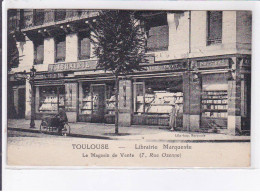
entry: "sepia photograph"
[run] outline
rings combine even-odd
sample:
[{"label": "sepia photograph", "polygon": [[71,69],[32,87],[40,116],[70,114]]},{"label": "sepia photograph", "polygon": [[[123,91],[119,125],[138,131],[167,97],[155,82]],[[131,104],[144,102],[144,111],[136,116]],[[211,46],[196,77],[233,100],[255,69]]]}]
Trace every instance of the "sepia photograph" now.
[{"label": "sepia photograph", "polygon": [[177,10],[173,8],[166,10],[112,9],[52,9],[43,7],[35,9],[7,8],[7,73],[7,98],[6,165],[10,167],[78,166],[86,168],[108,167],[152,167],[156,168],[207,167],[224,168],[251,167],[251,68],[252,10]]}]

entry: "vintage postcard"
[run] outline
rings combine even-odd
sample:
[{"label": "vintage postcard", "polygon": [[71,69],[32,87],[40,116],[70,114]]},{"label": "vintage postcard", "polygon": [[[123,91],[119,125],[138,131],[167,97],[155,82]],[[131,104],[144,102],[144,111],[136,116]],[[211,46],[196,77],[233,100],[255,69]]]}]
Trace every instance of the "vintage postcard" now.
[{"label": "vintage postcard", "polygon": [[2,64],[7,66],[7,135],[6,162],[8,167],[49,166],[102,167],[141,167],[164,168],[195,167],[251,167],[250,124],[251,102],[251,58],[252,10],[179,10],[117,9],[72,9],[32,8],[6,8],[8,30],[7,35],[7,64]]}]

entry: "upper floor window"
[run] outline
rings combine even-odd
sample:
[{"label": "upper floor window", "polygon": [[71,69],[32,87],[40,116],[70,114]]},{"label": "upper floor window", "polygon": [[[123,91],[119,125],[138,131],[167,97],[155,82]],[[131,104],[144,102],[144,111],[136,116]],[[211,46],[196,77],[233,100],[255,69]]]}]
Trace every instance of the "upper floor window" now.
[{"label": "upper floor window", "polygon": [[44,22],[44,10],[42,9],[35,9],[34,12],[34,25],[42,25]]},{"label": "upper floor window", "polygon": [[55,21],[60,21],[65,20],[66,16],[66,10],[64,9],[58,9],[60,10],[55,10]]},{"label": "upper floor window", "polygon": [[158,51],[167,50],[169,45],[169,29],[167,21],[167,14],[159,14],[146,19],[146,24],[147,42],[147,50],[150,51]]},{"label": "upper floor window", "polygon": [[55,61],[58,62],[64,62],[66,57],[66,35],[61,35],[55,38],[55,50],[56,48],[55,52],[56,50],[55,55]]},{"label": "upper floor window", "polygon": [[208,26],[207,31],[207,45],[217,44],[222,42],[222,11],[208,11],[207,14],[207,22]]},{"label": "upper floor window", "polygon": [[79,60],[88,59],[90,58],[90,33],[86,31],[82,31],[84,32],[79,32],[78,37],[78,58]]},{"label": "upper floor window", "polygon": [[34,64],[43,64],[44,54],[44,40],[39,38],[40,39],[36,39],[38,40],[34,42]]}]

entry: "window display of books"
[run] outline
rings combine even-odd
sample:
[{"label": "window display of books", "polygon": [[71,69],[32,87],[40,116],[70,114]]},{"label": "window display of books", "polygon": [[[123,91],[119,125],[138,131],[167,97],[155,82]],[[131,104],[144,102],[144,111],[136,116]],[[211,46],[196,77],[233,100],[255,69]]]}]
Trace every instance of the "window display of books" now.
[{"label": "window display of books", "polygon": [[82,100],[82,104],[81,113],[84,114],[91,114],[92,112],[92,99],[90,94],[86,94]]},{"label": "window display of books", "polygon": [[202,95],[202,109],[203,111],[202,116],[206,117],[219,118],[226,118],[227,116],[227,95],[227,91],[223,90],[221,91],[204,91]]},{"label": "window display of books", "polygon": [[176,92],[176,93],[165,91],[154,91],[154,93],[152,94],[145,94],[145,95],[144,99],[143,96],[137,96],[137,113],[142,113],[143,111],[143,105],[144,107],[143,98],[145,101],[145,112],[148,113],[159,113],[168,114],[171,112],[172,108],[173,105],[178,106],[179,111],[182,112],[183,106],[183,93],[181,92]]},{"label": "window display of books", "polygon": [[115,95],[111,96],[108,100],[107,98],[106,103],[107,114],[109,114],[114,115],[115,113]]},{"label": "window display of books", "polygon": [[[51,111],[49,112],[57,111],[58,109],[58,97],[56,96],[47,96],[44,98],[45,99],[41,101],[41,104],[39,108],[39,111]],[[64,103],[64,97],[63,99],[63,105]],[[62,99],[60,102],[61,105],[62,101]]]},{"label": "window display of books", "polygon": [[65,99],[64,101],[65,97],[64,95],[60,95],[59,98],[59,106],[65,106]]}]

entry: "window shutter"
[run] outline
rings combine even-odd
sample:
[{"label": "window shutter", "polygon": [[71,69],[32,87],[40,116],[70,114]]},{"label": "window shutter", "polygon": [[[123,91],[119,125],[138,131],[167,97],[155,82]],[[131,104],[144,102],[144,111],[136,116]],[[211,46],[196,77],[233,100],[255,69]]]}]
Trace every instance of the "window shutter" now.
[{"label": "window shutter", "polygon": [[217,43],[221,42],[222,38],[222,11],[209,11],[208,14],[208,42],[211,43]]},{"label": "window shutter", "polygon": [[63,61],[65,61],[66,49],[66,42],[64,39],[63,41],[57,42],[56,49],[56,62]]},{"label": "window shutter", "polygon": [[166,50],[168,49],[169,41],[169,30],[168,25],[163,25],[165,26],[159,26],[150,28],[149,32],[149,36],[147,42],[147,48],[149,51],[160,50]]},{"label": "window shutter", "polygon": [[90,58],[90,39],[88,38],[83,38],[82,40],[81,38],[80,45],[80,59],[85,59]]},{"label": "window shutter", "polygon": [[90,36],[89,32],[84,31],[79,33],[79,57],[80,61],[82,59],[86,59],[90,58]]},{"label": "window shutter", "polygon": [[36,63],[38,64],[42,64],[43,63],[44,51],[44,45],[42,44],[40,45],[38,45],[36,49]]}]

